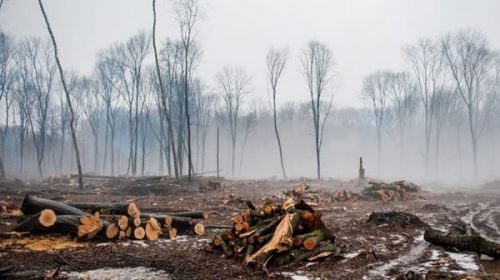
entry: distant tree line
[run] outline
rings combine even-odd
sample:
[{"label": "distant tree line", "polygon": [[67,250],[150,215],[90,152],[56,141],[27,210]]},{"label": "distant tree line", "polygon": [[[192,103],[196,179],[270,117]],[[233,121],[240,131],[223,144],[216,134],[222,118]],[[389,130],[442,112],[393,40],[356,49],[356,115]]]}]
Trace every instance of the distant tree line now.
[{"label": "distant tree line", "polygon": [[[177,38],[161,38],[156,32],[156,6],[153,0],[152,30],[139,32],[123,42],[117,42],[97,54],[93,72],[85,76],[66,68],[65,75],[67,90],[73,106],[76,135],[82,151],[83,171],[106,175],[125,174],[135,176],[150,174],[164,174],[174,177],[204,173],[214,166],[215,132],[219,126],[223,130],[222,148],[228,159],[223,175],[241,177],[242,169],[254,167],[244,164],[244,159],[265,150],[264,146],[274,145],[273,152],[260,158],[263,163],[272,158],[283,178],[302,174],[294,166],[299,141],[290,137],[307,138],[311,145],[306,152],[314,155],[309,164],[314,163],[315,177],[322,178],[322,162],[332,162],[338,155],[321,152],[326,143],[328,151],[339,149],[344,140],[334,127],[343,127],[344,131],[359,130],[358,137],[376,139],[376,170],[384,169],[384,143],[390,140],[399,147],[398,160],[400,166],[409,161],[421,161],[428,176],[430,166],[439,173],[442,132],[453,130],[460,142],[464,133],[469,134],[473,174],[478,175],[480,142],[485,130],[499,130],[499,110],[500,62],[498,53],[491,49],[484,35],[476,31],[458,31],[447,35],[438,40],[424,39],[403,49],[409,67],[400,71],[377,71],[367,76],[363,81],[360,95],[372,113],[362,109],[333,111],[334,57],[331,48],[312,39],[299,54],[308,103],[283,103],[280,87],[281,79],[288,70],[288,49],[271,48],[262,60],[263,70],[267,70],[269,106],[251,97],[251,78],[241,66],[226,66],[214,75],[212,86],[197,76],[202,50],[198,37],[202,11],[198,0],[177,0],[173,9],[178,31]],[[69,134],[71,116],[54,54],[53,44],[41,38],[17,38],[1,32],[0,40],[0,177],[30,177],[75,172],[75,162]],[[461,161],[463,143],[454,143]],[[367,151],[363,147],[353,148],[360,156]],[[265,142],[273,138],[272,145]],[[247,144],[251,153],[245,152]]]}]

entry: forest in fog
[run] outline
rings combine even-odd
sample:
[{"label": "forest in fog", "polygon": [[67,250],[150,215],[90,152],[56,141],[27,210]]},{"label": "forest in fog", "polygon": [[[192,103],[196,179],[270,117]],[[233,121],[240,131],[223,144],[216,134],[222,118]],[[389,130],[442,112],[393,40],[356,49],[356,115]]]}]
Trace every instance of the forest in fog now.
[{"label": "forest in fog", "polygon": [[[488,180],[500,177],[500,149],[500,58],[496,48],[480,30],[459,29],[435,38],[422,38],[400,49],[405,61],[406,69],[381,69],[365,77],[358,92],[349,93],[363,102],[364,108],[350,108],[337,106],[335,97],[336,87],[342,75],[337,70],[335,49],[313,38],[299,50],[292,53],[287,46],[274,46],[259,63],[267,76],[267,99],[257,98],[253,89],[254,81],[242,65],[226,65],[210,79],[201,80],[198,66],[203,57],[201,9],[197,0],[178,1],[171,14],[176,20],[177,36],[170,38],[157,34],[155,50],[151,30],[145,30],[131,36],[128,40],[117,42],[96,54],[94,70],[90,75],[83,75],[71,69],[64,70],[75,116],[76,136],[80,150],[83,172],[104,175],[160,175],[215,174],[218,165],[222,176],[233,178],[295,178],[299,177],[336,178],[356,177],[359,157],[363,157],[368,177],[457,182],[471,180]],[[22,37],[1,32],[0,40],[0,175],[7,178],[38,178],[50,175],[76,173],[76,166],[70,129],[70,113],[55,60],[53,46],[48,38]],[[281,78],[293,71],[300,71],[304,86],[301,90],[308,101],[286,101],[281,86]]]}]

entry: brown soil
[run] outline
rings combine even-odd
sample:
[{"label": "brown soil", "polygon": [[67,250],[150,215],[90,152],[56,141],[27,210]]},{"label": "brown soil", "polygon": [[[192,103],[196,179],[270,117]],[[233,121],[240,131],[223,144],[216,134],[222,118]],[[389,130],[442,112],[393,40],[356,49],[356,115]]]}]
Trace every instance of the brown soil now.
[{"label": "brown soil", "polygon": [[[499,200],[500,194],[469,195],[455,194],[425,194],[425,199],[401,202],[360,201],[335,203],[327,199],[321,200],[315,208],[323,212],[323,221],[336,235],[337,252],[332,256],[320,261],[300,264],[294,267],[271,268],[266,272],[243,267],[237,260],[224,258],[217,252],[206,252],[202,249],[218,231],[209,227],[203,236],[180,236],[175,240],[161,239],[157,241],[114,241],[98,240],[86,242],[84,247],[69,246],[56,250],[47,249],[33,251],[24,244],[13,242],[0,242],[0,268],[11,265],[13,269],[3,276],[12,279],[42,279],[59,268],[53,279],[67,279],[69,272],[78,271],[82,272],[103,268],[130,268],[145,267],[158,270],[168,279],[292,279],[298,275],[309,277],[296,279],[409,279],[411,273],[427,275],[427,279],[459,279],[466,275],[490,275],[479,279],[497,279],[500,263],[493,261],[481,260],[474,254],[454,254],[426,243],[422,238],[423,229],[419,226],[395,227],[368,224],[367,220],[371,211],[402,211],[414,214],[432,226],[445,229],[459,219],[472,224],[474,228],[487,237],[499,243],[500,204],[494,202]],[[267,199],[279,199],[284,191],[296,186],[298,181],[253,181],[225,181],[222,191],[199,192],[199,184],[166,186],[135,186],[115,184],[102,187],[94,187],[79,193],[76,188],[64,186],[12,185],[0,187],[0,203],[19,207],[24,194],[29,191],[43,197],[65,201],[92,202],[122,201],[135,199],[140,208],[154,208],[156,212],[175,210],[209,210],[211,215],[204,225],[231,225],[231,217],[247,207],[242,201],[237,199],[227,202],[229,195],[251,200],[256,205]],[[15,224],[16,218],[3,215],[0,219],[0,240],[13,239],[9,233]],[[340,188],[336,182],[310,182],[311,189],[332,192]],[[66,235],[60,241],[69,242]]]}]

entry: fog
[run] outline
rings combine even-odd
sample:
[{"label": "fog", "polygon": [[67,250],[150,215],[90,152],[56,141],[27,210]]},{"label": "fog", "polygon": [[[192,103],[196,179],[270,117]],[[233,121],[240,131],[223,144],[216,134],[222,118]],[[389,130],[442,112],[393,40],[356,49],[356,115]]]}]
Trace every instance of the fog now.
[{"label": "fog", "polygon": [[[405,4],[393,1],[362,2],[314,1],[306,5],[295,1],[241,1],[158,1],[156,40],[159,64],[157,72],[151,32],[153,17],[150,2],[138,1],[47,1],[46,9],[55,34],[75,115],[76,134],[84,173],[107,175],[174,175],[177,164],[181,175],[188,175],[190,157],[193,174],[216,175],[219,145],[219,174],[229,178],[283,178],[285,171],[288,178],[350,179],[357,176],[359,158],[363,156],[367,177],[390,180],[407,179],[422,182],[443,182],[457,184],[488,181],[499,177],[500,138],[500,35],[496,30],[500,8],[496,1],[411,1]],[[7,178],[33,178],[78,172],[70,132],[70,114],[50,41],[38,5],[33,1],[6,1],[0,8],[1,93],[0,98],[1,156]],[[276,122],[273,117],[273,93],[269,53],[282,54],[284,66],[276,78]],[[196,8],[197,14],[188,14],[186,6]],[[281,165],[277,135],[280,141],[283,160]],[[186,27],[194,31],[187,38]]]}]

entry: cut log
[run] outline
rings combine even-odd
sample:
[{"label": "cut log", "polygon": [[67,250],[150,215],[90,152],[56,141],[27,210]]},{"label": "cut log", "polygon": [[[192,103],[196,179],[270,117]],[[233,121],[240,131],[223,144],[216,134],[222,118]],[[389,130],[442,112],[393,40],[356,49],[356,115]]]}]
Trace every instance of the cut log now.
[{"label": "cut log", "polygon": [[292,237],[295,229],[300,222],[301,219],[298,213],[292,214],[286,214],[285,216],[277,226],[272,237],[270,241],[263,246],[256,252],[245,260],[244,263],[246,265],[257,262],[264,267],[270,255],[275,252],[279,252],[287,250],[291,248],[293,244],[293,239]]},{"label": "cut log", "polygon": [[133,232],[133,237],[138,240],[140,240],[144,239],[145,235],[145,231],[144,228],[143,228],[139,226],[140,227],[135,228]]},{"label": "cut log", "polygon": [[133,228],[141,226],[141,221],[140,217],[134,217],[136,218],[131,218],[130,226],[133,227],[131,226],[135,227]]},{"label": "cut log", "polygon": [[128,215],[135,218],[135,217],[139,217],[141,216],[140,211],[136,204],[134,202],[130,202],[128,205],[127,210]]},{"label": "cut log", "polygon": [[162,230],[161,228],[161,225],[158,221],[158,220],[153,217],[151,217],[148,222],[154,230],[159,232],[160,235]]},{"label": "cut log", "polygon": [[88,216],[89,215],[80,217],[80,224],[78,228],[78,232],[77,234],[80,238],[84,236],[86,236],[90,239],[96,236],[98,232],[100,232],[104,225],[100,218],[99,212],[95,212],[94,215]]},{"label": "cut log", "polygon": [[424,239],[428,242],[438,246],[441,246],[449,248],[456,248],[462,251],[472,251],[477,253],[486,255],[495,259],[500,259],[500,244],[493,242],[489,241],[485,239],[479,235],[472,235],[453,233],[444,233],[438,230],[427,228],[424,234]]},{"label": "cut log", "polygon": [[56,215],[53,210],[49,209],[45,209],[40,212],[39,221],[40,224],[45,227],[49,227],[55,224],[57,218]]},{"label": "cut log", "polygon": [[128,211],[129,203],[125,202],[102,203],[86,203],[74,202],[72,203],[68,203],[68,205],[85,211],[89,211],[93,213],[96,212],[100,212],[103,214],[113,214],[124,215],[128,214]]},{"label": "cut log", "polygon": [[205,228],[203,224],[201,223],[195,223],[194,228],[193,226],[193,231],[196,235],[200,235],[200,236],[204,234],[205,230]]},{"label": "cut log", "polygon": [[146,225],[145,230],[146,236],[148,240],[156,241],[159,237],[159,232],[153,228],[151,224],[148,222]]},{"label": "cut log", "polygon": [[195,219],[208,219],[209,217],[209,212],[205,211],[190,211],[186,212],[166,212],[162,214],[167,215],[179,217],[187,217]]},{"label": "cut log", "polygon": [[106,236],[108,239],[112,239],[116,238],[120,230],[118,226],[114,223],[111,223],[107,226],[106,231]]},{"label": "cut log", "polygon": [[120,217],[117,223],[119,228],[121,229],[119,230],[126,230],[128,228],[129,224],[129,218],[126,216],[120,216]]},{"label": "cut log", "polygon": [[61,202],[48,199],[41,198],[30,194],[26,194],[22,203],[21,207],[21,211],[25,214],[35,214],[45,209],[52,209],[56,215],[71,215],[84,216],[89,214],[77,208],[73,207]]},{"label": "cut log", "polygon": [[22,232],[31,232],[38,233],[36,232],[53,233],[68,233],[77,234],[80,223],[80,216],[64,215],[59,215],[56,219],[55,223],[51,226],[47,227],[40,223],[40,213],[39,213],[26,219],[15,227],[13,231]]},{"label": "cut log", "polygon": [[125,232],[126,234],[126,238],[130,238],[131,237],[132,229],[131,227],[128,227]]},{"label": "cut log", "polygon": [[311,251],[315,249],[319,243],[319,242],[323,241],[325,237],[325,233],[320,229],[319,229],[312,232],[304,239],[303,244],[304,248],[309,251]]},{"label": "cut log", "polygon": [[175,228],[180,232],[192,232],[198,235],[203,235],[205,228],[203,224],[202,223],[198,223],[194,221],[190,218],[184,217],[172,217],[172,221],[171,226]]},{"label": "cut log", "polygon": [[125,240],[126,238],[126,232],[122,230],[120,230],[118,235],[118,239],[121,240]]},{"label": "cut log", "polygon": [[166,231],[168,235],[168,238],[171,239],[176,239],[177,235],[177,229],[175,228],[169,227],[171,228],[167,228]]}]

